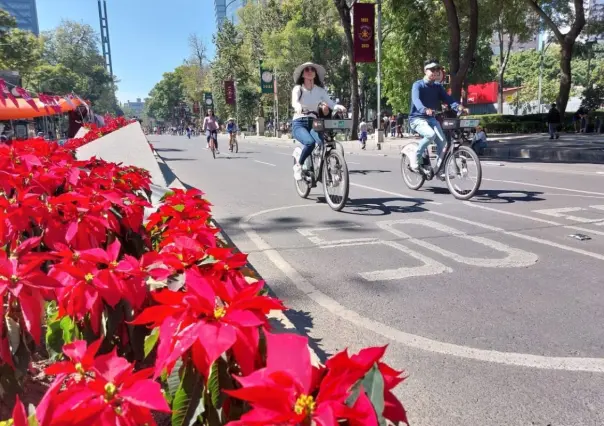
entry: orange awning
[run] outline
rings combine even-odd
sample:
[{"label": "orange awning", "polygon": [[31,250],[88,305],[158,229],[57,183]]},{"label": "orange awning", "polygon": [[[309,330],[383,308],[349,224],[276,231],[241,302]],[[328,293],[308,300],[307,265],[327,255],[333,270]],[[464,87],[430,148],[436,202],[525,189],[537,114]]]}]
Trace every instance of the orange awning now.
[{"label": "orange awning", "polygon": [[0,101],[0,121],[9,120],[27,119],[65,113],[74,110],[77,106],[84,104],[79,100],[73,97],[71,100],[72,106],[64,99],[59,99],[58,101],[61,111],[55,111],[55,109],[48,105],[48,111],[43,103],[37,98],[32,98],[38,107],[38,111],[23,99],[21,98],[17,98],[18,108],[8,97],[6,100],[6,105],[3,105]]}]

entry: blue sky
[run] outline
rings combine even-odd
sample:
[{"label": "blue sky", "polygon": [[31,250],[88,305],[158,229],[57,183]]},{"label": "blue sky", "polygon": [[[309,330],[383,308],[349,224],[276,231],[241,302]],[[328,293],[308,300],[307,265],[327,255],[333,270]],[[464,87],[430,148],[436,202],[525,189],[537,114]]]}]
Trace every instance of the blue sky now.
[{"label": "blue sky", "polygon": [[[120,79],[118,95],[119,102],[134,101],[138,98],[145,98],[164,73],[172,70],[188,57],[189,52],[187,40],[190,33],[197,33],[204,41],[213,55],[212,35],[215,31],[214,7],[212,0],[107,0],[107,9],[114,74]],[[37,0],[38,19],[41,31],[52,29],[60,24],[61,20],[66,19],[87,23],[100,33],[97,0]]]}]

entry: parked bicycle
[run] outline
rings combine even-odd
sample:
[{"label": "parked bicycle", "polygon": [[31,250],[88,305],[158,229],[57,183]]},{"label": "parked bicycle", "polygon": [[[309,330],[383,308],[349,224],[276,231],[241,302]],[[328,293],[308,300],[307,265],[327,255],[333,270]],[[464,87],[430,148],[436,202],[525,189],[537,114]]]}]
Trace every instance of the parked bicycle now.
[{"label": "parked bicycle", "polygon": [[[401,171],[404,182],[411,189],[416,190],[420,189],[426,180],[432,180],[436,175],[441,180],[446,182],[448,189],[456,199],[467,200],[473,197],[480,187],[482,176],[482,171],[479,157],[472,148],[463,145],[467,142],[467,136],[470,130],[474,128],[479,124],[479,120],[473,119],[453,118],[442,117],[442,113],[437,115],[442,118],[441,126],[446,137],[444,149],[437,156],[435,167],[431,163],[429,153],[430,146],[423,154],[423,159],[418,172],[413,171],[410,160],[417,154],[418,143],[414,142],[407,145],[403,148],[401,158]],[[467,178],[470,182],[469,189],[461,189],[461,181]],[[470,168],[474,164],[475,173],[470,173]]]},{"label": "parked bicycle", "polygon": [[[318,118],[318,114],[314,112],[313,128],[316,132],[322,134],[324,142],[322,145],[316,145],[312,153],[305,161],[306,166],[300,181],[295,180],[296,191],[300,197],[307,198],[312,188],[316,187],[318,182],[322,182],[324,194],[328,205],[335,211],[341,211],[347,201],[349,192],[349,175],[342,144],[336,141],[335,137],[337,133],[352,131],[352,120],[345,118],[339,113],[334,113],[331,118]],[[296,147],[293,152],[294,164],[299,160],[302,151],[301,147]]]}]

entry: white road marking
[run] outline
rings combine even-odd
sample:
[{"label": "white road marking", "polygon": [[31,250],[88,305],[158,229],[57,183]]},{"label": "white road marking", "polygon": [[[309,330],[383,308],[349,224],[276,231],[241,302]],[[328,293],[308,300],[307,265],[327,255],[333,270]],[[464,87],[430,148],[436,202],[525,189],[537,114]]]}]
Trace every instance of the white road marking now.
[{"label": "white road marking", "polygon": [[354,229],[361,228],[361,225],[350,225],[346,226],[323,227],[313,228],[298,228],[297,232],[309,239],[313,243],[320,246],[327,245],[333,246],[334,245],[353,243],[368,242],[378,240],[375,238],[360,238],[350,239],[336,240],[328,241],[323,239],[319,236],[315,234],[320,231],[336,230],[349,229]]},{"label": "white road marking", "polygon": [[[497,232],[498,232],[535,242],[573,252],[601,260],[604,260],[604,255],[560,244],[555,242],[510,231],[505,231],[504,229],[482,224],[435,212],[429,210],[429,213],[465,222]],[[518,217],[523,217],[537,221],[549,223],[553,225],[599,235],[604,235],[603,232],[588,229],[570,225],[566,226],[557,222],[547,221],[501,210],[468,203],[467,205],[477,208]]]},{"label": "white road marking", "polygon": [[413,277],[437,275],[443,273],[452,273],[452,269],[433,259],[416,252],[405,246],[394,241],[378,240],[374,244],[381,244],[389,246],[398,250],[413,258],[423,263],[419,266],[405,267],[361,273],[359,275],[368,281],[382,281],[403,279]]},{"label": "white road marking", "polygon": [[604,175],[604,172],[598,171],[600,172],[596,172],[597,174]]},{"label": "white road marking", "polygon": [[499,162],[481,162],[481,165],[498,166],[504,166],[504,164]]},{"label": "white road marking", "polygon": [[255,162],[271,166],[276,167],[276,165],[274,164],[261,161],[257,160],[254,160]]},{"label": "white road marking", "polygon": [[[463,264],[479,267],[501,268],[508,267],[526,267],[535,264],[538,260],[538,256],[533,253],[511,247],[501,243],[484,237],[471,235],[449,226],[430,220],[412,218],[400,220],[378,222],[377,226],[401,238],[404,238],[420,246]],[[432,229],[436,229],[445,233],[468,240],[473,243],[477,243],[508,255],[504,258],[497,258],[493,259],[483,258],[467,257],[444,249],[425,240],[414,238],[394,227],[400,224],[411,224],[413,227],[422,226]],[[459,246],[463,247],[464,243]]]},{"label": "white road marking", "polygon": [[360,165],[361,163],[354,162],[348,161],[345,162],[348,164]]},{"label": "white road marking", "polygon": [[335,300],[319,290],[293,267],[257,233],[249,223],[253,218],[266,214],[294,208],[311,207],[308,205],[294,205],[264,210],[245,217],[239,223],[240,227],[257,247],[261,251],[288,277],[295,286],[317,304],[333,314],[354,324],[399,343],[411,347],[448,356],[453,356],[487,362],[542,369],[604,373],[604,358],[554,357],[480,349],[442,342],[404,332],[395,328],[369,318],[364,317],[340,304]]},{"label": "white road marking", "polygon": [[522,186],[529,186],[566,191],[575,192],[585,194],[597,195],[604,196],[604,193],[588,191],[574,189],[558,187],[542,185],[516,181],[512,181],[492,179],[483,178],[482,180],[495,182],[504,183],[514,184]]},{"label": "white road marking", "polygon": [[[565,208],[542,209],[537,210],[533,210],[533,212],[541,214],[547,215],[558,218],[564,218],[571,221],[582,223],[592,223],[603,222],[604,218],[594,219],[590,219],[578,216],[570,215],[565,213],[584,211],[587,209],[580,207],[563,207]],[[592,206],[597,209],[600,206]]]},{"label": "white road marking", "polygon": [[[406,195],[377,188],[350,182],[350,185],[353,186],[371,190],[403,198],[408,199],[411,201],[418,199],[422,199],[418,197],[419,198],[410,197]],[[431,201],[425,201],[426,204],[442,205],[442,203]]]}]

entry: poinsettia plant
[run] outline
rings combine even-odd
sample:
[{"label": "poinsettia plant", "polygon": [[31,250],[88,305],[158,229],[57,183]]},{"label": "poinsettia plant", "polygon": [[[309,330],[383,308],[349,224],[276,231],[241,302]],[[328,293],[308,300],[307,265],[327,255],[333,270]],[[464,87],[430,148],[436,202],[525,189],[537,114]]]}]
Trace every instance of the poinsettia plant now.
[{"label": "poinsettia plant", "polygon": [[137,121],[133,119],[129,120],[124,117],[114,117],[110,115],[106,115],[104,118],[104,125],[100,127],[93,123],[86,123],[83,127],[88,130],[84,137],[70,139],[63,145],[69,149],[76,149],[93,141],[98,139],[103,136],[113,132]]},{"label": "poinsettia plant", "polygon": [[[306,338],[287,334],[273,334],[269,319],[271,312],[286,310],[281,301],[266,294],[264,282],[250,277],[246,255],[225,244],[211,218],[211,205],[200,190],[170,190],[157,206],[150,205],[150,175],[146,170],[109,163],[97,158],[78,162],[74,149],[80,142],[63,145],[35,139],[0,147],[0,408],[10,400],[13,424],[68,425],[153,425],[160,416],[169,417],[173,425],[266,425],[271,424],[312,425],[379,425],[407,421],[404,408],[391,392],[404,378],[381,360],[386,348],[368,348],[351,357],[345,351],[332,357],[322,366],[311,364]],[[35,410],[22,404],[20,384],[31,376],[32,362],[46,358],[52,363],[44,372],[55,378],[39,401]],[[106,122],[114,130],[127,123],[120,119]],[[92,129],[91,134],[105,134],[110,130]]]}]

